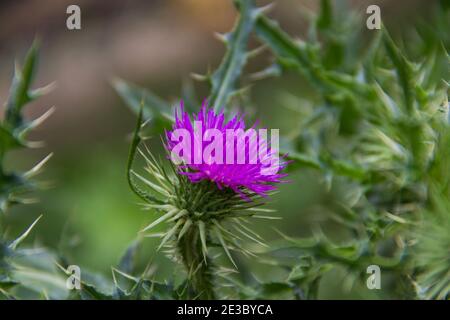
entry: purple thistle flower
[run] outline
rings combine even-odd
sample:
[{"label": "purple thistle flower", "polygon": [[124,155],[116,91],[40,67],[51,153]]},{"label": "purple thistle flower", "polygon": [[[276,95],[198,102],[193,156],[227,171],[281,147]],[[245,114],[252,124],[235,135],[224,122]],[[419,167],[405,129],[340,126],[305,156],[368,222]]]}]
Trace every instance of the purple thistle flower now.
[{"label": "purple thistle flower", "polygon": [[[225,187],[230,188],[244,199],[248,199],[244,191],[248,191],[266,197],[268,192],[276,189],[276,184],[284,181],[280,180],[288,174],[280,173],[287,165],[283,157],[279,157],[278,151],[271,147],[272,143],[267,143],[267,129],[260,130],[253,143],[249,136],[244,136],[240,143],[237,135],[230,140],[226,132],[239,132],[246,135],[255,132],[255,125],[247,129],[242,115],[238,114],[227,122],[223,111],[217,114],[212,109],[208,108],[205,100],[200,111],[191,118],[184,110],[183,102],[180,103],[180,114],[175,110],[175,122],[171,131],[166,131],[166,149],[172,153],[172,161],[176,162],[173,158],[174,153],[182,163],[178,163],[179,173],[187,176],[191,182],[195,183],[207,180],[214,182],[220,190]],[[221,137],[210,135],[211,130],[220,133]],[[215,149],[210,153],[206,153],[207,149]],[[260,134],[265,131],[265,136]],[[179,132],[183,133],[181,138]]]}]

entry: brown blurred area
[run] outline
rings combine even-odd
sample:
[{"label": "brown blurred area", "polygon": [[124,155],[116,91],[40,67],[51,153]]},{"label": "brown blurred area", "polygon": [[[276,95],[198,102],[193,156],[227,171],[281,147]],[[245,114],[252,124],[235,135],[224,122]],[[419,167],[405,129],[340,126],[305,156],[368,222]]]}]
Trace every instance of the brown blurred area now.
[{"label": "brown blurred area", "polygon": [[[109,85],[109,79],[113,76],[118,76],[150,87],[169,99],[179,92],[180,83],[192,72],[205,72],[208,67],[217,65],[223,52],[223,46],[213,38],[213,32],[224,32],[231,29],[236,13],[231,0],[173,0],[131,1],[117,0],[105,1],[83,0],[76,1],[66,0],[2,0],[0,4],[0,100],[6,100],[13,69],[13,59],[22,57],[36,35],[42,42],[41,59],[36,84],[42,85],[55,81],[58,89],[37,103],[35,108],[29,108],[30,115],[35,116],[54,104],[57,111],[42,129],[44,138],[50,144],[77,142],[81,139],[95,139],[97,133],[106,136],[112,135],[127,111],[119,109],[120,102]],[[274,0],[276,5],[272,13],[283,26],[295,34],[301,34],[307,24],[300,11],[315,10],[319,1]],[[386,1],[350,1],[351,5],[363,9],[369,4],[379,4],[385,17],[407,16],[404,11],[413,11],[424,5],[424,1],[414,0]],[[66,7],[71,4],[80,5],[82,18],[82,30],[66,30]]]},{"label": "brown blurred area", "polygon": [[[235,14],[232,5],[226,1],[206,6],[210,9],[222,13],[213,19],[199,2],[187,1],[77,1],[81,9],[82,29],[72,31],[66,30],[66,8],[74,1],[1,1],[0,20],[3,26],[0,30],[0,98],[6,99],[13,69],[13,62],[16,57],[21,57],[36,35],[42,43],[41,57],[36,84],[41,85],[56,81],[57,88],[51,94],[36,103],[36,108],[29,108],[31,116],[42,113],[43,109],[55,105],[57,111],[45,126],[45,140],[53,140],[58,143],[76,140],[82,136],[91,139],[97,128],[111,128],[118,110],[111,110],[111,105],[119,103],[109,84],[109,80],[113,75],[133,80],[139,83],[153,82],[158,87],[169,87],[169,94],[173,93],[168,82],[187,77],[192,70],[203,68],[204,61],[210,61],[220,54],[221,46],[211,35],[210,30],[224,31],[229,28]],[[47,134],[47,131],[65,133],[58,135]],[[65,141],[59,141],[63,135]]]}]

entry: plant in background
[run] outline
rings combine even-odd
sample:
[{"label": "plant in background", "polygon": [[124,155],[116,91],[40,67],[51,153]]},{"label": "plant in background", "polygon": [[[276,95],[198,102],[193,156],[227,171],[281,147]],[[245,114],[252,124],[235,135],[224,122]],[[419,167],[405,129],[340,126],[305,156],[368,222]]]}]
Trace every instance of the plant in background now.
[{"label": "plant in background", "polygon": [[[433,25],[420,29],[413,48],[399,48],[385,29],[375,31],[369,45],[362,40],[358,16],[334,9],[331,1],[322,0],[319,14],[313,17],[307,39],[297,42],[266,15],[267,8],[257,8],[251,0],[234,1],[241,15],[232,32],[221,36],[227,47],[223,61],[214,73],[195,77],[208,81],[212,90],[208,100],[216,111],[225,107],[225,115],[233,99],[243,97],[237,81],[247,60],[261,50],[247,51],[247,41],[253,31],[261,42],[270,49],[274,57],[274,64],[252,77],[258,79],[274,76],[283,76],[286,71],[297,74],[311,85],[318,95],[310,101],[289,99],[289,108],[298,110],[302,120],[295,131],[284,138],[283,148],[293,162],[289,169],[313,170],[324,180],[324,187],[345,189],[342,199],[328,204],[329,220],[342,228],[347,236],[345,241],[331,241],[325,231],[316,231],[311,238],[296,239],[282,234],[282,240],[258,251],[265,257],[260,262],[287,273],[284,279],[270,282],[254,281],[241,282],[231,276],[226,278],[235,288],[235,298],[276,298],[313,299],[319,297],[318,287],[324,276],[332,269],[344,268],[348,274],[343,287],[349,290],[356,284],[364,284],[367,266],[374,264],[393,277],[383,283],[389,294],[381,297],[422,298],[448,298],[450,281],[448,253],[448,199],[450,195],[448,175],[448,82],[449,76],[446,34],[432,32]],[[130,180],[133,189],[153,208],[165,213],[147,228],[167,220],[173,225],[163,236],[163,246],[173,239],[172,254],[183,257],[186,251],[181,247],[185,229],[195,232],[189,251],[196,253],[188,258],[196,263],[186,265],[186,257],[178,262],[189,268],[188,286],[192,296],[203,298],[220,297],[211,290],[209,246],[218,243],[229,253],[229,248],[238,247],[236,234],[229,234],[234,226],[210,224],[221,235],[216,237],[205,221],[195,216],[197,206],[204,203],[212,186],[204,172],[177,174],[177,167],[170,174],[149,155],[146,169],[159,184],[139,175],[141,181],[162,197],[156,197],[140,189]],[[113,86],[134,111],[139,111],[142,97],[145,103],[142,115],[158,133],[169,128],[175,119],[171,116],[170,105],[147,90],[116,80]],[[188,87],[182,97],[191,113],[198,103]],[[438,30],[448,22],[448,8],[444,4],[437,14]],[[192,278],[191,266],[207,269],[197,273],[205,278]],[[406,58],[407,49],[414,56],[425,54],[417,63]],[[140,139],[136,130],[131,156],[132,160]],[[199,183],[190,183],[186,176],[207,178]],[[188,121],[177,119],[175,126],[185,126]],[[233,192],[240,206],[247,205]],[[208,217],[201,209],[199,217]]]},{"label": "plant in background", "polygon": [[32,121],[28,122],[24,120],[22,113],[23,108],[29,103],[46,93],[52,87],[50,86],[34,90],[30,89],[31,83],[35,72],[37,56],[37,44],[35,43],[28,53],[23,68],[16,64],[14,77],[10,91],[9,98],[6,104],[4,117],[0,127],[1,136],[0,155],[0,209],[4,214],[11,204],[15,204],[26,203],[26,193],[37,187],[31,178],[36,175],[51,155],[47,156],[44,160],[33,168],[24,173],[7,172],[5,165],[5,157],[9,151],[19,148],[30,147],[37,145],[37,143],[26,140],[26,135],[32,130],[42,123],[52,113],[54,109],[50,109],[40,117]]},{"label": "plant in background", "polygon": [[[30,103],[47,92],[52,86],[31,90],[31,85],[35,72],[37,62],[38,46],[36,41],[29,51],[22,67],[16,64],[14,76],[4,114],[0,127],[0,222],[3,222],[10,205],[25,204],[32,200],[28,198],[30,193],[38,188],[39,184],[33,179],[41,170],[44,165],[50,159],[51,153],[31,169],[26,172],[10,172],[5,167],[5,158],[13,149],[34,147],[36,143],[27,140],[27,134],[39,125],[53,112],[53,107],[40,117],[32,121],[25,121],[22,112],[26,104]],[[14,240],[9,240],[6,236],[4,223],[0,223],[0,297],[10,299],[19,298],[18,291],[25,297],[33,297],[36,293],[42,297],[48,297],[45,291],[51,287],[52,267],[53,254],[43,249],[22,249],[18,247],[28,235],[41,217],[40,215],[24,233]],[[49,275],[48,283],[42,275]],[[56,277],[55,282],[65,283]]]},{"label": "plant in background", "polygon": [[[450,225],[450,140],[448,95],[449,79],[448,32],[450,11],[444,0],[432,23],[420,26],[411,41],[399,47],[385,28],[374,32],[370,41],[363,42],[358,26],[363,26],[357,15],[335,9],[331,1],[322,0],[319,14],[312,17],[308,37],[298,42],[266,15],[269,7],[257,8],[253,0],[236,0],[235,5],[240,14],[232,31],[218,37],[226,46],[226,53],[216,71],[195,78],[205,80],[210,86],[209,109],[205,104],[201,109],[191,85],[184,86],[181,99],[186,109],[179,110],[149,91],[116,79],[114,85],[118,93],[138,116],[127,165],[129,187],[144,201],[144,208],[159,215],[128,248],[117,266],[112,268],[112,282],[82,269],[81,289],[70,292],[66,286],[70,260],[43,248],[23,249],[19,247],[39,218],[17,239],[9,241],[2,222],[0,238],[0,297],[8,299],[24,298],[77,299],[209,299],[218,298],[266,299],[270,298],[307,299],[321,298],[319,287],[331,270],[344,269],[347,275],[344,282],[336,285],[364,294],[368,265],[378,265],[383,273],[381,298],[449,299],[450,289],[449,231]],[[241,114],[230,109],[233,103],[239,102],[250,110],[245,83],[240,82],[247,61],[263,51],[259,48],[250,51],[247,44],[253,34],[269,50],[274,61],[267,69],[252,75],[250,79],[264,79],[271,76],[284,77],[288,72],[310,84],[315,96],[298,98],[282,94],[279,103],[299,112],[299,122],[293,131],[282,137],[282,153],[287,153],[290,163],[281,158],[278,169],[267,176],[260,173],[267,164],[262,161],[251,164],[223,164],[179,162],[157,160],[150,150],[138,150],[146,128],[150,127],[153,134],[165,136],[165,150],[170,156],[177,146],[172,139],[176,130],[184,129],[195,136],[194,120],[202,124],[202,136],[206,129],[216,129],[222,133],[228,129],[248,130]],[[278,183],[283,182],[284,169],[309,171],[322,181],[323,190],[340,195],[321,205],[327,222],[339,227],[344,236],[339,241],[325,228],[315,228],[311,237],[295,238],[280,232],[281,239],[270,243],[263,241],[253,228],[253,218],[272,219],[266,198],[276,192]],[[4,158],[14,149],[34,146],[26,138],[27,133],[47,118],[52,109],[36,120],[29,122],[23,118],[23,107],[46,92],[48,88],[31,90],[37,59],[37,45],[33,44],[21,68],[17,65],[4,117],[0,125],[0,222],[13,204],[27,203],[27,196],[39,186],[33,179],[50,156],[25,173],[7,171]],[[141,236],[162,238],[159,246],[184,272],[161,283],[153,279],[152,262],[139,274],[136,261]],[[259,279],[241,255],[249,257],[257,264],[270,267],[278,277],[265,281]],[[145,160],[145,175],[132,168],[138,151]],[[260,141],[256,148],[268,147],[267,159],[272,159],[271,145]],[[253,151],[246,142],[245,159]],[[233,156],[241,151],[232,143]],[[201,142],[201,150],[209,144]]]},{"label": "plant in background", "polygon": [[[424,241],[424,228],[430,230],[432,223],[439,230],[446,217],[437,211],[433,200],[439,194],[449,195],[447,175],[443,165],[436,168],[436,160],[447,162],[445,144],[448,128],[448,83],[441,80],[448,79],[448,55],[438,42],[430,48],[433,52],[420,63],[410,62],[384,29],[376,35],[369,49],[359,60],[345,59],[355,54],[330,57],[327,51],[319,48],[341,48],[340,53],[354,48],[354,36],[335,37],[331,30],[358,30],[346,27],[347,21],[335,16],[329,1],[323,1],[322,9],[314,25],[311,39],[299,45],[268,18],[259,18],[256,28],[257,34],[273,51],[277,57],[277,64],[281,70],[292,70],[309,80],[321,95],[321,102],[313,109],[299,109],[303,117],[299,130],[286,140],[286,148],[299,165],[321,171],[329,188],[333,184],[345,189],[345,199],[330,206],[334,213],[330,218],[347,230],[351,240],[339,243],[332,242],[322,233],[318,233],[313,240],[285,238],[302,253],[317,259],[316,264],[332,267],[339,265],[347,270],[348,289],[352,287],[359,276],[363,281],[366,267],[374,263],[395,277],[393,281],[384,283],[399,297],[415,297],[413,286],[420,288],[418,297],[449,298],[449,260],[441,259],[439,265],[423,249],[429,241]],[[433,240],[437,248],[448,248],[448,238],[441,230]],[[430,277],[421,285],[425,275],[440,274],[439,285],[431,282]],[[436,249],[434,258],[447,255],[447,249]],[[417,278],[417,283],[413,279],[425,265],[427,271]],[[432,171],[439,171],[438,175],[429,176]],[[443,13],[448,16],[448,10]]]}]

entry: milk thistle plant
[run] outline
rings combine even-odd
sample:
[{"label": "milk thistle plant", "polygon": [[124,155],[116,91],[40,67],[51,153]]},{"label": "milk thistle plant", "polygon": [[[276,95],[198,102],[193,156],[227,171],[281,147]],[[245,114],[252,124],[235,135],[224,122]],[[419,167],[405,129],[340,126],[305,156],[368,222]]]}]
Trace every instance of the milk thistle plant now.
[{"label": "milk thistle plant", "polygon": [[23,115],[23,110],[27,104],[37,99],[49,91],[52,85],[37,89],[31,88],[37,65],[38,49],[38,42],[35,41],[26,56],[22,66],[16,62],[14,76],[10,89],[8,100],[5,104],[5,110],[3,119],[0,125],[0,251],[0,298],[17,299],[16,291],[20,290],[23,294],[30,296],[45,289],[45,285],[35,287],[33,281],[39,273],[49,271],[36,269],[36,264],[43,259],[52,259],[52,252],[43,249],[38,253],[33,250],[21,248],[22,243],[31,232],[36,223],[41,219],[42,214],[20,236],[10,239],[6,234],[7,226],[5,222],[5,217],[9,212],[10,207],[14,205],[26,204],[32,202],[31,193],[43,185],[34,179],[50,158],[51,154],[46,157],[32,168],[25,172],[11,172],[5,168],[5,158],[13,149],[37,147],[39,143],[28,141],[27,134],[42,123],[53,111],[53,107],[36,119],[28,122]]},{"label": "milk thistle plant", "polygon": [[[245,135],[252,129],[246,129],[244,120],[238,114],[227,122],[223,111],[217,114],[204,104],[199,113],[194,116],[194,122],[181,106],[180,115],[176,114],[172,130],[166,132],[166,150],[171,153],[170,160],[171,168],[169,172],[149,153],[140,152],[147,162],[146,170],[154,180],[151,181],[131,170],[128,172],[141,180],[152,193],[144,192],[136,186],[131,176],[128,181],[135,192],[146,201],[145,208],[160,211],[161,216],[141,231],[146,232],[165,221],[171,223],[169,229],[161,235],[162,239],[159,249],[165,247],[167,252],[175,261],[179,261],[186,269],[188,276],[187,288],[188,296],[203,299],[215,299],[214,286],[214,273],[226,274],[230,270],[214,265],[214,259],[209,255],[210,248],[219,246],[223,249],[233,266],[237,268],[231,252],[236,251],[248,256],[255,255],[241,244],[243,238],[265,246],[260,236],[246,226],[251,218],[272,219],[264,214],[271,211],[262,207],[265,198],[276,189],[276,184],[281,182],[286,175],[279,172],[286,166],[286,162],[280,160],[266,140],[260,137],[253,143]],[[139,142],[138,130],[135,134],[130,157],[130,166]],[[205,142],[198,138],[207,136],[214,129],[216,134],[213,141]],[[236,130],[241,133],[242,137],[229,136],[225,135]],[[265,153],[252,162],[251,153]],[[202,152],[203,148],[210,151],[209,156]],[[177,132],[183,132],[184,136],[179,136]],[[140,113],[138,124],[142,121]],[[243,161],[239,162],[241,152]],[[173,151],[180,149],[174,156]],[[224,163],[222,157],[228,160]]]},{"label": "milk thistle plant", "polygon": [[[292,98],[288,109],[300,112],[301,122],[296,131],[282,138],[281,153],[287,153],[292,163],[287,169],[315,170],[322,177],[324,189],[341,188],[346,190],[343,199],[326,210],[334,211],[329,219],[348,232],[349,240],[335,243],[319,228],[311,238],[297,239],[281,233],[282,240],[258,250],[260,262],[288,272],[284,280],[266,283],[259,281],[248,284],[227,278],[236,288],[233,297],[254,298],[278,297],[304,299],[317,299],[319,284],[327,273],[336,268],[343,268],[348,275],[342,285],[345,291],[359,285],[365,286],[368,267],[375,265],[393,280],[382,282],[393,293],[387,297],[448,299],[450,280],[448,254],[448,211],[446,205],[449,196],[447,167],[448,105],[448,38],[439,38],[430,43],[425,30],[419,26],[416,47],[408,50],[417,57],[427,51],[426,59],[417,64],[409,61],[384,28],[374,32],[368,49],[357,51],[354,40],[360,37],[358,25],[364,25],[355,14],[344,19],[342,12],[335,11],[330,1],[321,1],[321,11],[312,20],[308,39],[299,42],[294,40],[266,15],[268,8],[257,8],[252,1],[235,1],[240,17],[233,31],[219,37],[228,48],[217,71],[195,78],[208,81],[212,90],[207,102],[217,111],[242,97],[243,91],[236,86],[246,61],[262,50],[248,51],[246,45],[251,31],[275,55],[274,64],[250,77],[257,80],[282,75],[286,72],[297,74],[309,83],[321,98],[307,106]],[[175,190],[161,167],[147,158],[149,172],[161,184],[157,185],[140,177],[149,188],[163,196],[165,201],[152,198],[133,187],[152,207],[162,211],[161,217],[149,225],[148,229],[165,220],[169,220],[172,227],[162,234],[164,247],[172,238],[172,252],[187,269],[191,295],[203,298],[221,297],[212,290],[213,277],[211,271],[220,267],[209,255],[211,246],[220,245],[232,261],[232,250],[241,248],[235,228],[243,216],[251,216],[260,197],[234,189],[232,184],[241,179],[225,181],[228,171],[225,167],[191,166],[174,167],[176,186],[187,188],[188,194]],[[161,124],[166,127],[192,129],[192,122],[186,112],[174,117],[166,113],[170,106],[150,92],[117,80],[114,85],[119,93],[133,110],[139,110],[139,97],[145,96],[144,117],[154,125]],[[221,199],[228,193],[233,200],[223,207],[207,209],[220,212],[223,219],[217,222],[216,215],[196,209],[216,202],[208,199],[213,193]],[[448,22],[448,10],[443,2],[442,10],[436,17],[440,28]],[[218,114],[202,108],[198,116],[216,123]],[[195,233],[190,239],[189,256],[182,241],[185,234],[183,228]],[[190,90],[184,99],[191,111],[196,109]],[[242,230],[248,238],[260,239],[249,229]],[[172,198],[180,202],[165,208]],[[166,148],[172,151],[173,145],[166,141]],[[279,176],[275,176],[273,182],[279,182]]]},{"label": "milk thistle plant", "polygon": [[[0,236],[0,298],[5,299],[35,298],[56,299],[313,299],[322,298],[321,286],[338,287],[350,296],[386,299],[450,299],[450,123],[448,96],[449,82],[450,12],[446,1],[442,1],[429,22],[394,38],[385,27],[367,32],[359,15],[334,7],[332,1],[322,0],[319,13],[305,15],[310,22],[307,36],[297,41],[269,17],[270,6],[258,7],[253,0],[236,0],[234,4],[239,14],[234,29],[217,37],[225,44],[225,55],[216,70],[193,77],[209,84],[209,95],[200,103],[191,84],[184,87],[179,100],[168,103],[150,91],[116,78],[112,83],[118,94],[137,116],[126,169],[129,187],[140,199],[143,209],[154,215],[112,270],[112,278],[96,275],[83,268],[81,278],[73,278],[69,267],[77,264],[62,253],[43,248],[23,248],[23,242],[36,222],[19,237],[7,236],[3,224]],[[33,178],[49,157],[26,173],[6,171],[4,158],[12,149],[30,147],[26,134],[49,115],[28,123],[21,114],[25,105],[47,91],[30,89],[37,59],[37,44],[30,49],[22,67],[17,66],[0,131],[0,218],[2,222],[11,205],[27,204],[25,196],[40,186]],[[273,212],[270,203],[285,181],[297,179],[297,171],[311,176],[328,198],[318,205],[322,220],[313,227],[310,235],[301,238],[272,228],[271,220],[286,217],[288,212]],[[248,84],[255,87],[273,77],[288,80],[299,88],[308,85],[309,96],[290,95],[281,89],[276,93],[277,108],[295,114],[297,124],[292,128],[280,128],[280,146],[274,131],[269,139],[264,125],[254,124]],[[151,272],[153,261],[142,271],[136,264],[138,244],[146,237],[158,237],[157,254],[164,253],[173,263],[175,276],[159,279]],[[271,58],[269,66],[256,73],[243,72],[246,64],[262,53]],[[368,273],[375,268],[381,271],[380,291],[368,286]],[[267,241],[255,231],[254,223],[259,218],[275,240]],[[68,278],[80,282],[80,289],[72,290],[67,287]],[[258,276],[259,267],[270,270],[271,279]],[[154,143],[163,145],[164,156],[156,156]],[[252,49],[249,44],[256,42],[263,46]],[[148,131],[154,139],[147,143]],[[398,41],[404,35],[409,41]]]}]

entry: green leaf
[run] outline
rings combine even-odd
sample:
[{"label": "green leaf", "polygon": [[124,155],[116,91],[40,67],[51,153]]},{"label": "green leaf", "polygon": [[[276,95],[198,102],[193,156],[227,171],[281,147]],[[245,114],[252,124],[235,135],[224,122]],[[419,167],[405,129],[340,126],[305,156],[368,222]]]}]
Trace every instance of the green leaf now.
[{"label": "green leaf", "polygon": [[10,95],[6,107],[6,113],[4,122],[11,127],[17,127],[22,124],[22,118],[21,111],[25,104],[31,101],[32,97],[30,94],[30,86],[33,79],[37,63],[38,47],[38,42],[35,41],[26,56],[23,68],[21,69],[16,65],[14,77],[10,91]]},{"label": "green leaf", "polygon": [[236,90],[236,83],[242,72],[242,70],[247,60],[247,45],[250,33],[253,29],[258,12],[254,7],[254,0],[240,0],[236,2],[240,11],[240,16],[238,21],[232,32],[225,37],[225,41],[227,50],[221,63],[217,70],[211,75],[211,85],[212,83],[211,93],[208,99],[209,104],[213,106],[216,111],[226,107],[230,97]]},{"label": "green leaf", "polygon": [[406,110],[411,111],[413,110],[413,102],[414,97],[413,93],[414,85],[413,70],[411,65],[401,52],[392,39],[385,28],[383,31],[384,32],[383,39],[386,50],[387,53],[395,67],[397,73],[398,79],[402,88],[405,102]]},{"label": "green leaf", "polygon": [[130,146],[129,154],[127,164],[127,180],[130,187],[133,192],[139,197],[147,202],[152,202],[162,204],[163,202],[151,194],[141,189],[134,181],[132,174],[133,171],[132,168],[136,153],[138,147],[141,141],[140,133],[142,122],[144,101],[141,99],[141,108],[138,116],[135,130],[133,135],[132,142]]},{"label": "green leaf", "polygon": [[4,125],[0,125],[0,154],[4,154],[7,150],[13,149],[24,145],[23,141],[22,141],[9,129],[4,127]]},{"label": "green leaf", "polygon": [[327,79],[322,66],[320,64],[317,48],[310,44],[306,43],[298,44],[286,33],[281,29],[277,23],[264,16],[260,16],[257,21],[255,27],[256,33],[261,40],[269,46],[276,56],[279,62],[283,67],[296,70],[300,72],[315,86],[322,90],[330,90],[331,86]]},{"label": "green leaf", "polygon": [[265,283],[261,284],[261,288],[260,297],[265,299],[270,298],[280,299],[280,297],[284,297],[291,296],[292,294],[293,289],[291,285],[287,283],[281,282],[272,282],[268,283]]},{"label": "green leaf", "polygon": [[77,296],[83,300],[112,300],[114,296],[105,293],[99,290],[94,286],[89,284],[83,283],[82,282],[81,289],[79,290],[75,290],[75,297],[78,297]]},{"label": "green leaf", "polygon": [[6,172],[3,166],[4,158],[7,152],[15,148],[22,147],[30,147],[31,143],[26,140],[26,134],[31,130],[44,121],[52,112],[52,108],[42,116],[30,122],[24,121],[22,114],[23,109],[25,105],[48,91],[52,86],[48,86],[45,88],[34,90],[30,89],[37,63],[37,58],[38,46],[35,40],[25,59],[24,65],[22,69],[16,64],[15,73],[6,105],[5,114],[3,120],[0,124],[0,211],[5,212],[10,204],[14,204],[23,202],[21,196],[35,187],[29,179],[33,176],[33,172],[29,172],[29,174],[13,173]]},{"label": "green leaf", "polygon": [[[174,120],[172,113],[172,109],[169,103],[166,102],[155,94],[148,90],[126,82],[119,78],[112,79],[112,85],[118,94],[129,108],[136,114],[139,114],[142,107],[143,117],[144,121],[151,121],[151,129],[158,133],[171,126]],[[142,101],[144,102],[141,107]]]},{"label": "green leaf", "polygon": [[206,238],[205,223],[202,221],[198,221],[199,232],[202,246],[202,251],[205,262],[207,261],[207,255],[208,251],[206,242]]},{"label": "green leaf", "polygon": [[139,238],[132,242],[130,246],[127,249],[121,258],[119,263],[118,266],[119,269],[126,273],[132,274],[135,270],[136,266],[136,257],[141,243],[141,239]]},{"label": "green leaf", "polygon": [[320,13],[316,22],[318,28],[322,30],[328,29],[331,27],[333,19],[333,15],[331,1],[329,0],[321,0],[320,3],[321,3],[320,8]]}]

